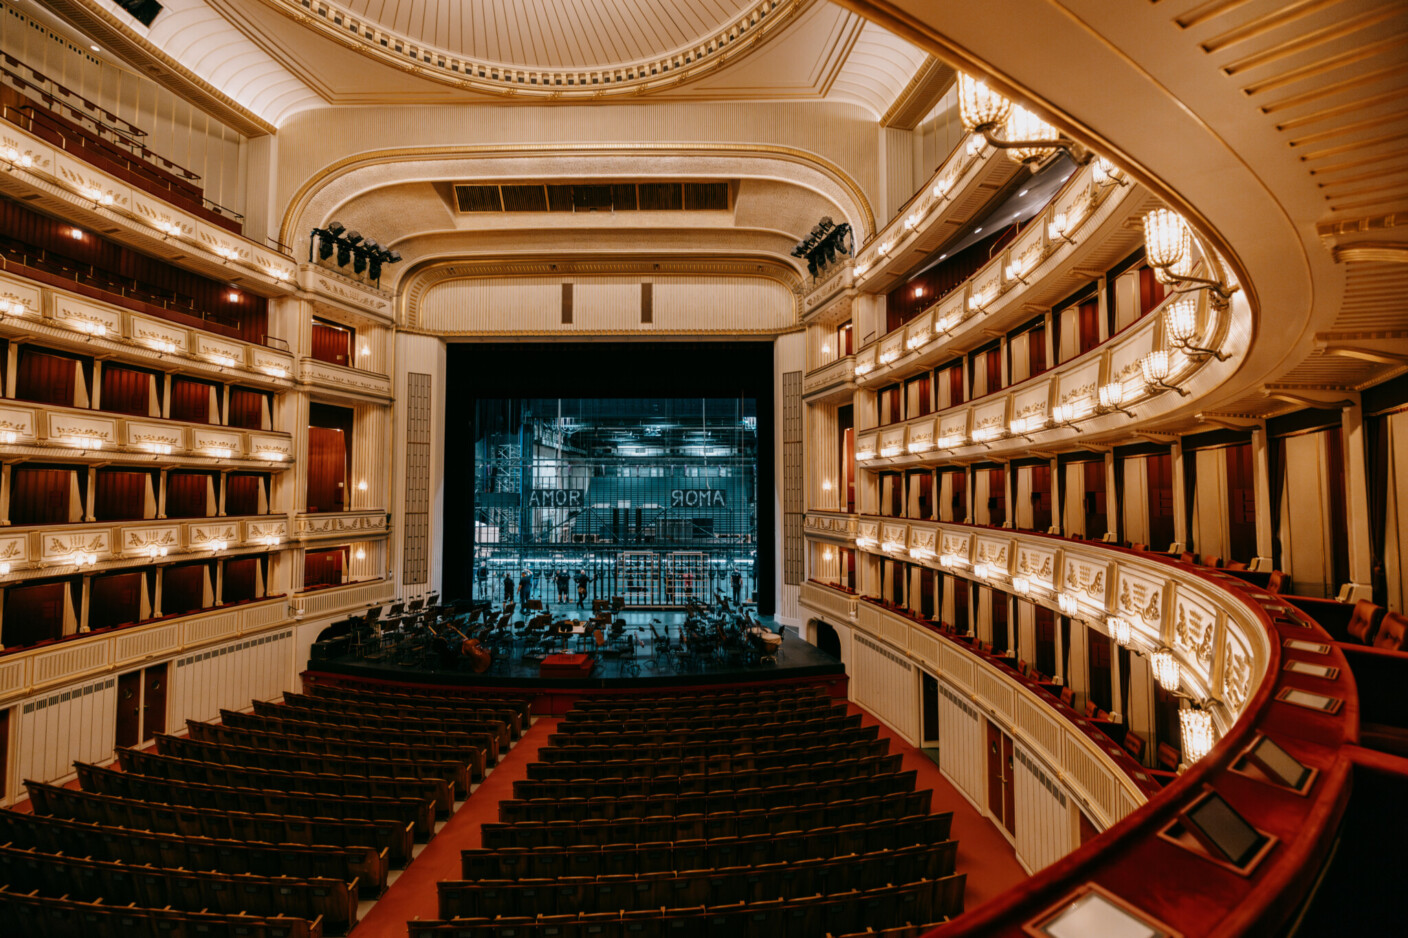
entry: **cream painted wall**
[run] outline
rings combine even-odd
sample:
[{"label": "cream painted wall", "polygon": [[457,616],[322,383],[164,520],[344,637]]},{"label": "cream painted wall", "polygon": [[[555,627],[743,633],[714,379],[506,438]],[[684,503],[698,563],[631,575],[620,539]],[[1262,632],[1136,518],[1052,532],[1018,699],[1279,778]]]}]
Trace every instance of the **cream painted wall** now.
[{"label": "cream painted wall", "polygon": [[[398,333],[396,337],[394,387],[398,402],[406,399],[408,374],[413,372],[431,375],[430,396],[431,415],[430,424],[430,506],[427,550],[430,558],[428,583],[407,588],[402,582],[405,527],[407,430],[405,406],[396,407],[392,438],[390,499],[394,522],[390,545],[390,578],[395,584],[394,596],[405,598],[440,589],[442,583],[444,526],[442,520],[444,483],[444,447],[447,404],[445,398],[446,342],[436,337]],[[453,416],[468,418],[464,410],[457,407]]]},{"label": "cream painted wall", "polygon": [[[805,613],[800,606],[800,585],[790,586],[784,583],[783,570],[784,545],[783,508],[783,434],[782,375],[788,372],[805,370],[805,335],[801,330],[777,337],[774,347],[774,560],[777,604],[774,618],[782,625],[799,626],[805,621]],[[805,414],[804,406],[799,402],[799,406]]]}]

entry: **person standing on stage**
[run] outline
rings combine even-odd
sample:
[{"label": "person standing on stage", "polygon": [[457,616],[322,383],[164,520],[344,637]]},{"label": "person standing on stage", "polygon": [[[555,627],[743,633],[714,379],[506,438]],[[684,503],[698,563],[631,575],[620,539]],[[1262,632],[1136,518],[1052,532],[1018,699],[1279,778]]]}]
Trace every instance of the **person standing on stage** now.
[{"label": "person standing on stage", "polygon": [[742,589],[742,575],[736,568],[731,575],[731,584],[734,603],[737,604],[741,603]]},{"label": "person standing on stage", "polygon": [[511,574],[505,573],[503,580],[503,600],[505,603],[512,602],[514,597],[514,582]]},{"label": "person standing on stage", "polygon": [[520,603],[526,610],[526,604],[531,595],[532,583],[531,575],[526,569],[522,574],[519,583],[519,589]]},{"label": "person standing on stage", "polygon": [[565,569],[559,569],[555,574],[555,582],[558,594],[558,602],[565,605],[568,601],[568,591],[570,582],[570,578]]},{"label": "person standing on stage", "polygon": [[577,589],[577,607],[582,609],[587,595],[587,586],[591,579],[586,572],[585,569],[581,569],[575,577]]}]

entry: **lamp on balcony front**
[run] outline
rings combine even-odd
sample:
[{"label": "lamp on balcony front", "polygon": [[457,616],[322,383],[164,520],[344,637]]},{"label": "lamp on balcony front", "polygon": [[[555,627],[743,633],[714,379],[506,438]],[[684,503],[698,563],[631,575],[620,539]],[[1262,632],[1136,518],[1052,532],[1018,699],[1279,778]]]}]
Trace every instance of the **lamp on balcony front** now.
[{"label": "lamp on balcony front", "polygon": [[1175,391],[1181,396],[1187,396],[1187,391],[1175,385],[1170,385],[1166,383],[1170,370],[1168,351],[1156,350],[1140,359],[1140,365],[1143,378],[1146,384],[1150,387]]},{"label": "lamp on balcony front", "polygon": [[1164,690],[1171,693],[1177,691],[1181,683],[1181,671],[1180,666],[1172,651],[1166,648],[1161,648],[1153,653],[1151,657],[1151,666],[1155,679]]},{"label": "lamp on balcony front", "polygon": [[1197,706],[1180,708],[1179,714],[1183,748],[1183,757],[1186,764],[1194,764],[1209,753],[1216,741],[1211,714]]},{"label": "lamp on balcony front", "polygon": [[1016,104],[992,89],[982,80],[961,72],[958,77],[960,116],[968,132],[980,135],[989,145],[1008,151],[1009,157],[1035,171],[1039,165],[1058,152],[1065,152],[1078,164],[1089,162],[1092,154],[1075,142],[1064,137],[1051,125],[1029,110]]},{"label": "lamp on balcony front", "polygon": [[[1182,216],[1168,208],[1158,208],[1146,213],[1143,219],[1145,234],[1146,259],[1160,282],[1176,285],[1174,292],[1179,293],[1206,290],[1215,309],[1224,309],[1236,288],[1225,283],[1220,279],[1194,276],[1191,272],[1193,265],[1193,232]],[[1200,245],[1201,252],[1211,270],[1217,271],[1214,255]],[[1190,284],[1185,289],[1177,284]]]},{"label": "lamp on balcony front", "polygon": [[1228,356],[1218,350],[1196,346],[1192,343],[1197,335],[1197,302],[1192,296],[1183,296],[1171,303],[1165,311],[1165,324],[1167,333],[1172,341],[1187,354],[1197,359],[1213,356],[1219,361],[1226,361]]}]

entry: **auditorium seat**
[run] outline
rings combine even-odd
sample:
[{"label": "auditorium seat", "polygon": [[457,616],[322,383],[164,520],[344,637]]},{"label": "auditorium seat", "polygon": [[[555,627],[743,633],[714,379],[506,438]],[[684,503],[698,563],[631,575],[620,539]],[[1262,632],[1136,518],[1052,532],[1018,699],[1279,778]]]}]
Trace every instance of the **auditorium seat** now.
[{"label": "auditorium seat", "polygon": [[1390,611],[1385,613],[1378,626],[1371,644],[1376,648],[1392,651],[1405,651],[1405,641],[1408,637],[1408,618],[1401,613]]}]

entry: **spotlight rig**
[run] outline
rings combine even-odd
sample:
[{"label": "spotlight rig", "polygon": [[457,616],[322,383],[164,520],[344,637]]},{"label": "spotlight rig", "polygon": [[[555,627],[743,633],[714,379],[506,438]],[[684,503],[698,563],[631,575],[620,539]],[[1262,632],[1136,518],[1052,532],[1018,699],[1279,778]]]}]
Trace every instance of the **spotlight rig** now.
[{"label": "spotlight rig", "polygon": [[853,253],[853,244],[847,244],[852,229],[847,222],[837,226],[829,216],[823,218],[791,252],[793,256],[806,259],[810,275],[815,278],[821,269],[834,262],[838,253],[845,255]]},{"label": "spotlight rig", "polygon": [[346,267],[350,263],[355,274],[360,275],[364,273],[379,286],[382,264],[399,262],[402,258],[398,252],[386,249],[374,240],[366,239],[359,231],[347,229],[341,222],[333,221],[325,228],[314,228],[311,235],[310,250],[310,262],[314,260],[314,250],[319,261],[326,262],[334,256],[337,267]]}]

